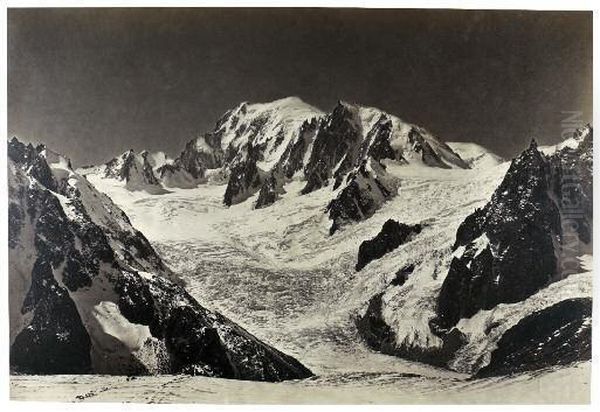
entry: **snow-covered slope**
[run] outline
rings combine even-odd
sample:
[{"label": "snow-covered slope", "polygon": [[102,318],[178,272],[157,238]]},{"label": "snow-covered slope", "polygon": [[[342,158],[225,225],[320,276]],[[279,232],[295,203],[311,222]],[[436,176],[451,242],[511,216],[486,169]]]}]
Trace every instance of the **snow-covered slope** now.
[{"label": "snow-covered slope", "polygon": [[164,187],[170,187],[191,188],[207,181],[207,170],[221,167],[223,154],[220,145],[219,139],[214,135],[209,133],[203,136],[200,136],[188,142],[179,156],[173,161],[158,168],[156,173]]},{"label": "snow-covered slope", "polygon": [[[427,332],[427,318],[434,316],[436,296],[449,263],[444,256],[450,255],[457,227],[475,206],[485,204],[505,172],[507,165],[476,173],[467,169],[444,169],[418,165],[408,166],[385,161],[389,175],[400,182],[399,195],[384,204],[370,219],[358,222],[329,237],[330,221],[323,207],[330,201],[331,191],[325,188],[303,195],[298,194],[306,182],[294,180],[286,184],[286,191],[272,207],[253,209],[252,204],[256,194],[246,202],[227,207],[221,204],[226,185],[203,184],[194,189],[176,189],[160,197],[112,186],[102,179],[96,182],[100,190],[105,191],[128,213],[136,226],[145,233],[177,273],[185,277],[194,296],[237,321],[264,339],[295,355],[318,374],[348,371],[359,373],[387,370],[406,371],[407,367],[421,369],[418,365],[407,365],[406,361],[376,354],[365,346],[357,332],[354,321],[372,296],[380,292],[395,277],[398,270],[411,263],[418,264],[406,283],[413,291],[397,312],[408,331],[420,327],[422,318]],[[410,225],[425,223],[423,231],[408,242],[369,264],[357,273],[355,269],[359,247],[363,241],[374,237],[389,218]],[[439,274],[436,279],[431,279],[433,273]]]},{"label": "snow-covered slope", "polygon": [[448,142],[447,145],[465,161],[471,168],[476,169],[487,168],[496,166],[504,161],[501,157],[497,155],[480,145],[470,142]]},{"label": "snow-covered slope", "polygon": [[310,371],[294,359],[265,344],[220,314],[206,310],[180,286],[182,282],[167,267],[143,235],[132,226],[127,216],[106,195],[99,192],[83,177],[72,170],[68,160],[42,146],[23,145],[14,137],[8,144],[9,208],[10,362],[12,371],[37,374],[72,373],[138,374],[177,373],[244,379],[274,381],[311,376]]},{"label": "snow-covered slope", "polygon": [[289,146],[298,139],[301,126],[307,121],[322,116],[323,112],[309,105],[296,97],[290,97],[267,103],[259,103],[255,104],[243,103],[225,115],[225,119],[214,132],[221,135],[221,149],[226,152],[226,162],[231,168],[245,160],[248,146],[260,147],[261,159],[257,163],[257,167],[264,172],[269,172],[280,160]]}]

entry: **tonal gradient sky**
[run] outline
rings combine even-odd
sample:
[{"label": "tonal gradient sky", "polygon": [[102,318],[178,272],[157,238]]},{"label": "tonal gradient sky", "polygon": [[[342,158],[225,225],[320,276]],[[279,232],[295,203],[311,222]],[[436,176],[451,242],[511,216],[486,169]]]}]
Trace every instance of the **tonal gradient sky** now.
[{"label": "tonal gradient sky", "polygon": [[102,162],[127,149],[163,150],[172,155],[180,153],[186,141],[200,133],[211,130],[219,116],[242,101],[261,102],[294,95],[328,112],[339,99],[379,108],[427,128],[446,141],[474,141],[506,157],[514,156],[534,136],[543,144],[559,142],[566,111],[581,111],[586,122],[592,119],[592,13],[579,12],[317,9],[8,9],[8,133],[32,142],[42,142],[71,158],[76,165]]}]

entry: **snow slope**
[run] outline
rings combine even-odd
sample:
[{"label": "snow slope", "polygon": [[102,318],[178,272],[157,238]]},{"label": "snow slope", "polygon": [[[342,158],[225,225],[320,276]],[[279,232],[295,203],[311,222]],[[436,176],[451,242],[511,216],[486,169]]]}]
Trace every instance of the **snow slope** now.
[{"label": "snow slope", "polygon": [[80,376],[59,375],[55,376],[12,376],[10,382],[10,400],[30,401],[87,402],[179,403],[238,404],[468,404],[590,404],[590,362],[575,365],[571,367],[501,378],[491,378],[467,381],[459,379],[432,378],[406,373],[384,373],[376,374],[362,373],[317,377],[312,379],[274,384],[186,376],[140,377],[133,379],[126,377],[110,377],[94,375]]},{"label": "snow slope", "polygon": [[273,168],[293,139],[297,138],[301,126],[305,121],[322,116],[324,112],[304,102],[297,97],[288,97],[267,103],[257,103],[251,104],[244,102],[227,114],[227,120],[218,127],[215,132],[222,135],[221,144],[222,151],[236,152],[235,158],[228,163],[234,164],[242,160],[247,154],[246,150],[241,150],[250,140],[254,146],[263,146],[264,157],[256,164],[262,171],[267,172]]},{"label": "snow slope", "polygon": [[472,168],[476,169],[487,168],[496,166],[504,161],[501,157],[497,155],[480,145],[470,142],[448,142],[447,145],[465,161]]}]

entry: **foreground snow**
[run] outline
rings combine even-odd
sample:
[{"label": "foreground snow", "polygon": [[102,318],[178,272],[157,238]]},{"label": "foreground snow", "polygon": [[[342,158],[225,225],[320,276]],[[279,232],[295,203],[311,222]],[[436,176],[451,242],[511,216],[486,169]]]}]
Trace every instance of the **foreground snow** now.
[{"label": "foreground snow", "polygon": [[301,381],[292,381],[276,384],[185,376],[140,377],[136,378],[102,376],[98,375],[12,376],[10,384],[10,397],[14,400],[80,402],[198,403],[225,404],[335,404],[399,404],[421,404],[425,403],[440,404],[456,403],[503,404],[511,403],[540,404],[546,403],[579,404],[589,403],[590,361],[565,368],[526,374],[505,378],[493,378],[471,381],[454,378],[427,377],[397,373],[354,373],[330,375]]}]

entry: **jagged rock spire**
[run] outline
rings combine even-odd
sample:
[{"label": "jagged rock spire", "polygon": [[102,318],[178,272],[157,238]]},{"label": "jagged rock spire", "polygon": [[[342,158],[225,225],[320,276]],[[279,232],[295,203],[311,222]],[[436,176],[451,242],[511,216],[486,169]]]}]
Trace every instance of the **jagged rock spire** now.
[{"label": "jagged rock spire", "polygon": [[529,149],[536,149],[537,151],[538,145],[536,139],[533,136],[530,142]]}]

